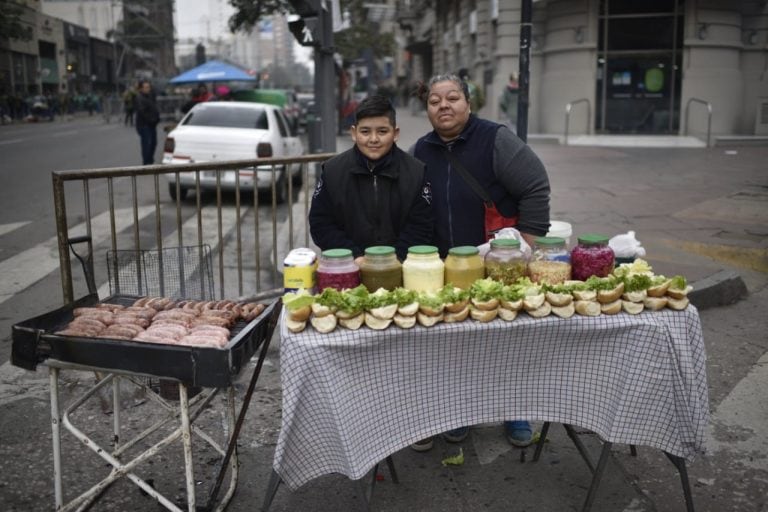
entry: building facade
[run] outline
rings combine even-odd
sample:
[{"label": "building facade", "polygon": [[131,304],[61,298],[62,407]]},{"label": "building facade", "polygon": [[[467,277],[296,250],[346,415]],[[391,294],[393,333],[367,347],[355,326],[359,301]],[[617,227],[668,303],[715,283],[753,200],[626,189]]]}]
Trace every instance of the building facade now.
[{"label": "building facade", "polygon": [[[530,66],[529,133],[564,133],[566,105],[572,104],[569,133],[646,134],[681,134],[687,131],[700,133],[707,124],[707,104],[712,108],[712,134],[759,134],[768,117],[768,6],[765,0],[645,0],[542,0],[534,2]],[[484,86],[487,102],[480,115],[499,120],[498,100],[511,73],[519,70],[521,0],[454,0],[434,1],[401,0],[399,23],[411,56],[409,71],[415,79],[426,79],[432,74],[469,69],[474,80]]]}]

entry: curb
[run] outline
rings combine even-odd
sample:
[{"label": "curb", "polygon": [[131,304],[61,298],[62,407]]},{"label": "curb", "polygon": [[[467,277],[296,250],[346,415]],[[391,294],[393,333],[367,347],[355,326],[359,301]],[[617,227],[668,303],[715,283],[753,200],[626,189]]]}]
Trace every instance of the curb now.
[{"label": "curb", "polygon": [[749,294],[746,285],[739,274],[730,270],[723,270],[698,281],[692,284],[693,289],[688,296],[690,302],[700,310],[710,308],[724,306],[732,304],[744,298]]}]

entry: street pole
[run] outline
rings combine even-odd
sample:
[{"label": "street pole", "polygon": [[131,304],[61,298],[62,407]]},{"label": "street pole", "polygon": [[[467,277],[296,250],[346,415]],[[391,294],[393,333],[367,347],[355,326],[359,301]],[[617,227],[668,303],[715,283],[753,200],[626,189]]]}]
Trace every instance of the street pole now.
[{"label": "street pole", "polygon": [[321,35],[320,44],[315,51],[315,73],[314,82],[317,112],[320,118],[320,152],[336,153],[336,127],[335,72],[332,11],[332,2],[322,2],[318,14],[319,31]]},{"label": "street pole", "polygon": [[519,63],[519,86],[517,125],[517,134],[520,139],[527,143],[529,96],[530,83],[529,76],[531,32],[532,30],[532,0],[521,0],[521,23],[520,40]]}]

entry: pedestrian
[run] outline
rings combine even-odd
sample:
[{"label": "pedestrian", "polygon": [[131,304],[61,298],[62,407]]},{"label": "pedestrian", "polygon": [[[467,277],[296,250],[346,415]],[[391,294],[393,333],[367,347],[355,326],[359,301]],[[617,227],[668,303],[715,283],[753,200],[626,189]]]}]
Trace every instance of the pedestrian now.
[{"label": "pedestrian", "polygon": [[124,92],[122,97],[123,101],[124,111],[124,126],[134,126],[135,102],[136,92],[133,87],[129,85]]},{"label": "pedestrian", "polygon": [[461,68],[458,73],[459,78],[467,84],[470,96],[470,100],[471,112],[477,115],[485,104],[485,96],[482,88],[475,82],[471,78],[467,69],[465,68]]},{"label": "pedestrian", "polygon": [[504,114],[508,128],[516,134],[517,132],[517,115],[518,109],[519,87],[517,73],[512,72],[509,77],[509,81],[502,94],[499,103],[500,111]]},{"label": "pedestrian", "polygon": [[140,137],[142,158],[142,165],[152,165],[154,162],[154,155],[157,144],[157,134],[156,129],[159,122],[159,112],[156,101],[154,92],[150,83],[148,80],[141,80],[138,85],[138,93],[135,97],[136,121],[136,129]]},{"label": "pedestrian", "polygon": [[350,149],[326,161],[322,166],[321,175],[315,189],[309,214],[310,233],[315,244],[322,250],[337,248],[349,248],[357,259],[361,257],[367,247],[385,245],[394,247],[399,258],[404,260],[409,246],[433,243],[433,222],[431,210],[431,194],[424,181],[424,165],[395,145],[399,135],[394,107],[388,99],[378,95],[372,95],[361,102],[356,110],[350,132],[355,145]]},{"label": "pedestrian", "polygon": [[[478,117],[471,112],[468,83],[455,75],[447,74],[434,76],[426,86],[422,87],[420,98],[426,102],[427,114],[434,130],[419,138],[412,150],[415,157],[426,165],[426,179],[432,191],[435,226],[435,242],[443,258],[451,247],[470,245],[479,246],[487,241],[485,221],[486,205],[461,174],[470,174],[493,202],[496,208],[505,217],[517,217],[516,227],[529,245],[536,237],[545,235],[549,227],[549,206],[550,188],[547,173],[541,161],[529,147],[504,126]],[[526,446],[531,443],[532,433],[528,420],[505,421],[504,427],[508,441],[515,446]],[[465,426],[443,433],[444,438],[450,442],[459,442],[467,437],[470,428]],[[411,446],[418,451],[428,451],[433,445],[430,437]],[[457,172],[459,165],[463,171]]]}]

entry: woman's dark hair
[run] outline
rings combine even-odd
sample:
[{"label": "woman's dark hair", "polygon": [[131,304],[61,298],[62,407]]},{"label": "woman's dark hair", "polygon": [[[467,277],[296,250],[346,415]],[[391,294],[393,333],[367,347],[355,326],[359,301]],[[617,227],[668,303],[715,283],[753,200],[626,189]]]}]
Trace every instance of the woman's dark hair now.
[{"label": "woman's dark hair", "polygon": [[363,100],[358,106],[355,111],[355,120],[356,124],[362,119],[367,118],[384,116],[388,117],[393,127],[397,126],[396,123],[396,112],[394,107],[387,97],[380,95],[371,95]]}]

